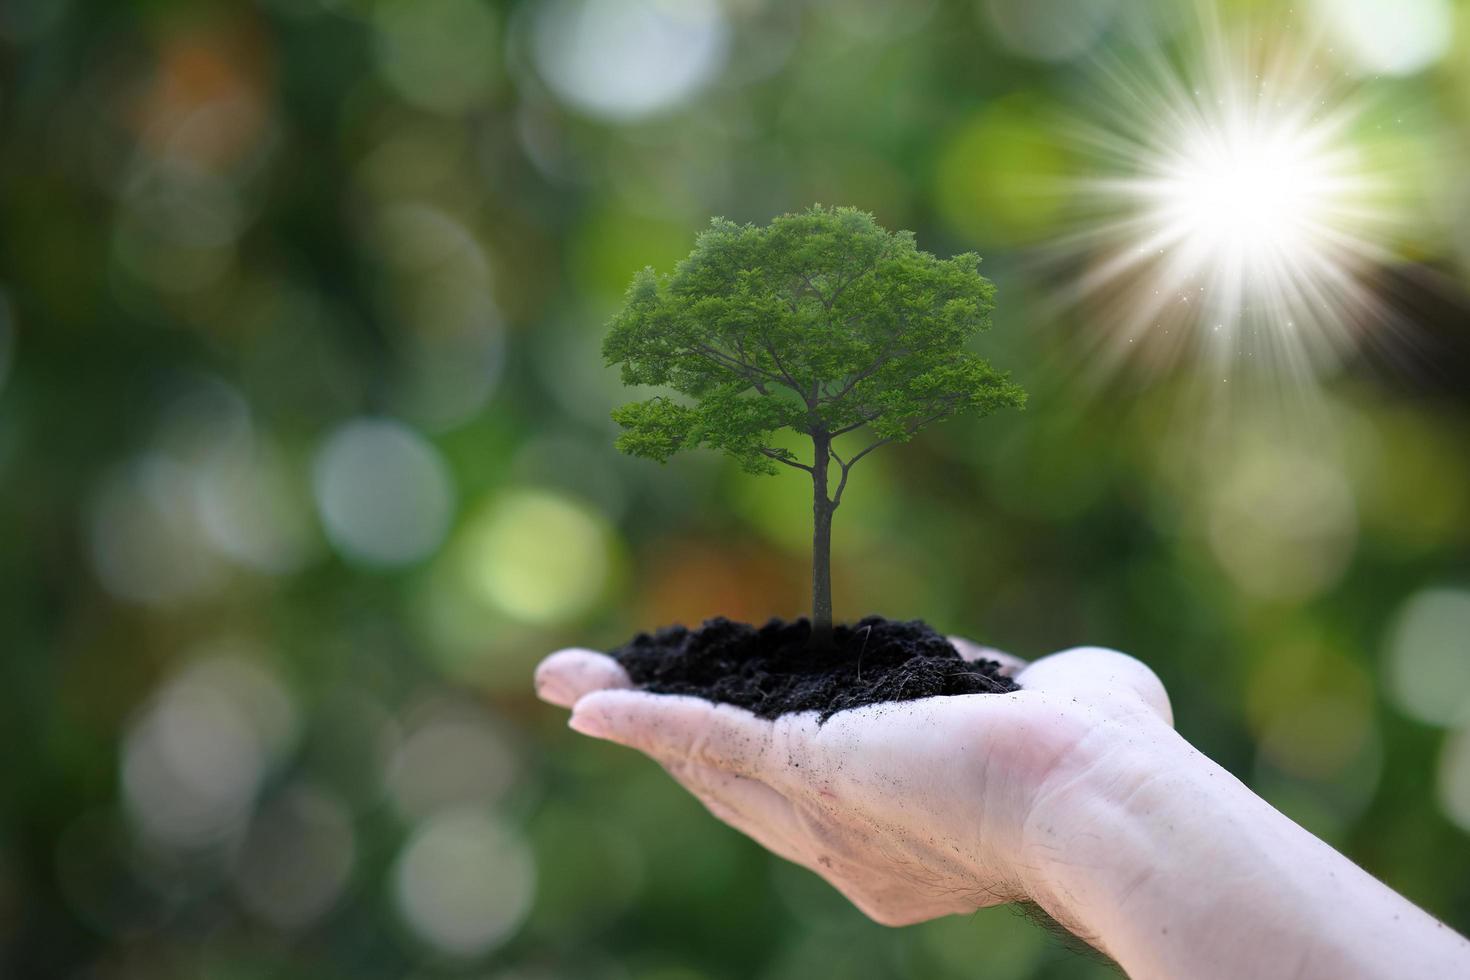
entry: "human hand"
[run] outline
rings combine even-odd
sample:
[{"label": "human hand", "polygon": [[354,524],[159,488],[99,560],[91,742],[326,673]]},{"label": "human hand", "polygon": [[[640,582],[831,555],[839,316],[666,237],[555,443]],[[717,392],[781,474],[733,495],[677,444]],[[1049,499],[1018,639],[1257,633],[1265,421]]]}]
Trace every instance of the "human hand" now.
[{"label": "human hand", "polygon": [[617,662],[603,654],[577,648],[552,654],[536,668],[536,690],[544,700],[573,709],[570,727],[584,734],[637,748],[659,762],[715,815],[775,853],[818,873],[876,922],[897,926],[1034,896],[1051,888],[1045,877],[1054,828],[1080,824],[1097,795],[1128,793],[1103,760],[1125,747],[1172,736],[1168,698],[1153,672],[1130,656],[1098,648],[1078,648],[1030,663],[954,639],[964,657],[999,659],[1022,687],[1014,693],[940,697],[841,711],[819,726],[814,712],[764,720],[731,705],[637,691]]}]

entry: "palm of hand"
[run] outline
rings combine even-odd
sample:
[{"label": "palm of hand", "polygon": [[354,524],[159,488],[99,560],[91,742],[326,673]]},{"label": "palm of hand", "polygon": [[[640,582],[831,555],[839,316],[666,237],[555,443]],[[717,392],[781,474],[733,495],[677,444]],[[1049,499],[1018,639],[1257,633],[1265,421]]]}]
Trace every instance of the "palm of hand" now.
[{"label": "palm of hand", "polygon": [[1050,656],[1023,668],[1020,661],[956,640],[964,655],[1002,658],[1023,689],[1014,693],[931,698],[842,711],[820,726],[812,712],[767,721],[732,706],[635,691],[615,660],[587,650],[565,650],[548,657],[537,669],[537,691],[550,702],[573,708],[573,729],[639,749],[655,759],[719,818],[783,857],[820,874],[875,922],[902,925],[1027,897],[1027,829],[1053,785],[1087,772],[1093,734],[1155,727],[1170,720],[1167,696],[1151,671],[1136,660],[1111,651],[1084,648]]}]

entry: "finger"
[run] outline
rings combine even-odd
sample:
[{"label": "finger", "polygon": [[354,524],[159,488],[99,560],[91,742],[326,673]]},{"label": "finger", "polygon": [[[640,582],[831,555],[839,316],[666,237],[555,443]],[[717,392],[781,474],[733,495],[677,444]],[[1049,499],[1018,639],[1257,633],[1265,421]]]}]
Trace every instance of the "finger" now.
[{"label": "finger", "polygon": [[599,690],[577,700],[569,724],[575,731],[635,748],[663,761],[691,762],[758,778],[766,768],[774,725],[742,709],[685,696],[660,695],[628,690]]},{"label": "finger", "polygon": [[994,648],[981,645],[963,637],[949,636],[947,638],[965,661],[990,660],[1000,663],[999,673],[1012,678],[1027,667],[1028,662],[1021,658]]},{"label": "finger", "polygon": [[534,681],[538,696],[550,703],[569,708],[585,695],[597,690],[633,687],[631,681],[619,662],[604,654],[576,647],[556,652],[542,660],[535,670]]},{"label": "finger", "polygon": [[1016,682],[1026,689],[1062,691],[1075,691],[1095,698],[1100,694],[1117,693],[1138,698],[1154,713],[1168,724],[1173,725],[1172,711],[1166,690],[1156,674],[1147,666],[1135,658],[1114,650],[1097,647],[1079,647],[1042,658],[1034,662],[1016,677]]}]

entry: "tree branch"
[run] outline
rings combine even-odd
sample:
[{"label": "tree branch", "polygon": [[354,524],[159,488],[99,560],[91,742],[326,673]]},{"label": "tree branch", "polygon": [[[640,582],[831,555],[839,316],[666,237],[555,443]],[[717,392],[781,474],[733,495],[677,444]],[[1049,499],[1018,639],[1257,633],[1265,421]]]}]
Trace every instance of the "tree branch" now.
[{"label": "tree branch", "polygon": [[827,302],[826,307],[830,310],[848,287],[874,270],[882,257],[881,253],[873,257],[872,261],[866,264],[862,270],[856,273],[843,282]]},{"label": "tree branch", "polygon": [[872,412],[864,415],[858,420],[840,428],[832,432],[832,437],[835,438],[853,431],[874,420],[880,416],[881,412],[876,410]]},{"label": "tree branch", "polygon": [[757,366],[736,358],[711,346],[703,344],[693,344],[689,350],[757,385],[756,378],[762,377],[772,381],[782,381],[781,377]]},{"label": "tree branch", "polygon": [[693,344],[690,348],[691,352],[703,357],[726,369],[734,371],[744,377],[750,377],[759,370],[709,345],[701,344]]},{"label": "tree branch", "polygon": [[831,451],[832,457],[838,462],[841,474],[830,503],[834,511],[840,503],[846,485],[851,468],[858,458],[870,450],[866,450],[845,462],[838,457],[835,451]]},{"label": "tree branch", "polygon": [[[742,337],[737,333],[734,338],[734,344],[741,363],[749,367],[752,371],[758,370],[752,362],[746,349]],[[753,381],[752,384],[755,390],[763,396],[770,394],[766,387],[759,381]]]},{"label": "tree branch", "polygon": [[895,437],[886,437],[871,444],[850,458],[845,464],[841,464],[841,475],[832,499],[832,505],[834,509],[840,504],[850,471],[857,461],[879,447],[893,441]]},{"label": "tree branch", "polygon": [[838,401],[847,394],[858,384],[870,377],[895,358],[910,352],[906,349],[900,348],[895,344],[885,349],[871,365],[853,376],[835,395],[828,396],[826,400],[830,402]]},{"label": "tree branch", "polygon": [[[855,454],[848,462],[845,469],[849,469],[854,465],[862,458],[874,450],[882,446],[895,441],[896,436],[889,436],[877,440]],[[916,430],[909,430],[910,433]]]},{"label": "tree branch", "polygon": [[780,373],[780,378],[784,380],[785,384],[800,396],[810,409],[812,401],[785,367],[769,338],[762,334],[762,340],[763,346],[773,359]]},{"label": "tree branch", "polygon": [[808,274],[804,272],[800,274],[803,281],[807,287],[817,298],[820,303],[822,303],[823,307],[830,310],[830,304],[823,298],[821,293],[812,282]]},{"label": "tree branch", "polygon": [[813,472],[813,467],[798,462],[780,454],[776,451],[768,448],[763,447],[758,450],[763,455],[789,466],[795,468],[811,473]]},{"label": "tree branch", "polygon": [[[839,504],[851,469],[859,460],[881,446],[888,444],[896,440],[898,436],[889,436],[877,440],[859,451],[844,463],[838,459],[841,470],[841,475],[832,500],[833,508]],[[929,416],[906,425],[904,434],[911,436],[929,424],[942,418],[951,413],[953,403],[959,396],[952,396],[946,399],[944,408]],[[840,432],[849,430],[839,430],[833,433],[834,437]],[[837,458],[834,451],[832,457]]]}]

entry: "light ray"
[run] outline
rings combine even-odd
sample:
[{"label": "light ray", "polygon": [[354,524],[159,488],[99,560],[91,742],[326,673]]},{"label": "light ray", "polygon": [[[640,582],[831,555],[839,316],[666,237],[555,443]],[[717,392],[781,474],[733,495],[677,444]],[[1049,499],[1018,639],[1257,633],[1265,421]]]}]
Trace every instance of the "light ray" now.
[{"label": "light ray", "polygon": [[1270,33],[1228,33],[1209,8],[1201,8],[1197,25],[1178,54],[1157,48],[1098,59],[1093,104],[1066,136],[1084,169],[1068,186],[1075,223],[1054,250],[1082,268],[1066,296],[1099,331],[1090,362],[1101,376],[1135,361],[1161,371],[1189,359],[1205,368],[1201,376],[1221,385],[1243,369],[1285,387],[1308,388],[1391,319],[1369,284],[1374,269],[1391,261],[1392,230],[1401,220],[1392,205],[1390,176],[1374,167],[1355,139],[1369,105],[1365,89],[1336,67],[1322,41],[1301,26],[1273,24]]}]

